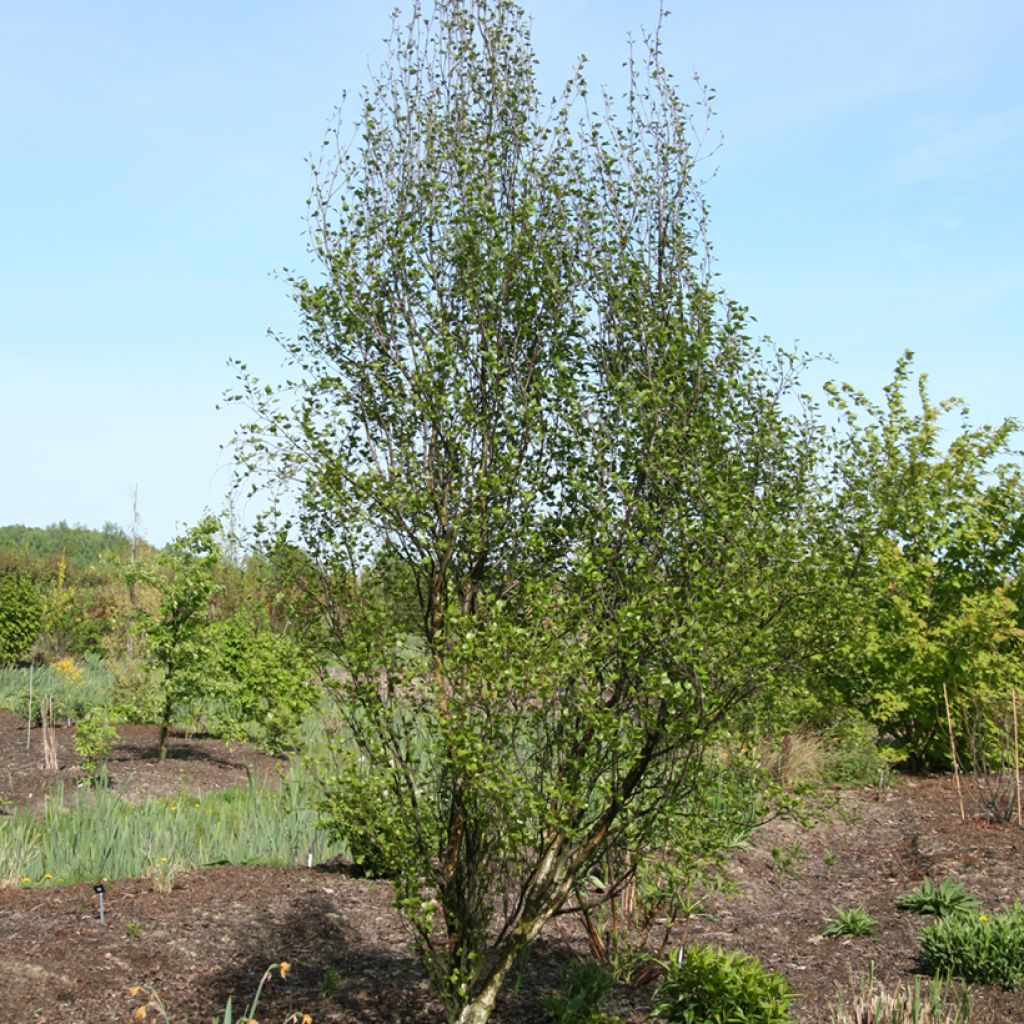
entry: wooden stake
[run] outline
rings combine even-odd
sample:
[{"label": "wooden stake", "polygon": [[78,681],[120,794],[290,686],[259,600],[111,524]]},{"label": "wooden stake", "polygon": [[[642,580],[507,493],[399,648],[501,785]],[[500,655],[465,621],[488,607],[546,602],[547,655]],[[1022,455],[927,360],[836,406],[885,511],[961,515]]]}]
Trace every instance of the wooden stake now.
[{"label": "wooden stake", "polygon": [[946,682],[943,681],[943,690],[952,760],[959,802],[960,815],[962,822],[966,817],[960,777],[959,764],[956,748],[953,725]]},{"label": "wooden stake", "polygon": [[27,734],[26,749],[30,749],[31,740],[32,722],[33,683],[34,668],[34,664],[30,664],[29,692],[28,699]]},{"label": "wooden stake", "polygon": [[1014,732],[1014,755],[1015,777],[1016,796],[1018,825],[1024,825],[1024,820],[1022,818],[1020,767],[1019,744],[1019,731],[1017,697],[1017,691],[1014,687],[1012,691]]}]

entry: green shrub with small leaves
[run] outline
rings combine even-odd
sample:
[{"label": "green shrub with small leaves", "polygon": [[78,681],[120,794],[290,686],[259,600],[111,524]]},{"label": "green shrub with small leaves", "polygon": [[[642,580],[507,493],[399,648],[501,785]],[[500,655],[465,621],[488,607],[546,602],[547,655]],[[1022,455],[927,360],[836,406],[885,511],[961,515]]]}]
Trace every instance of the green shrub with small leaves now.
[{"label": "green shrub with small leaves", "polygon": [[671,1024],[733,1024],[738,1021],[748,1024],[793,1024],[789,1009],[795,995],[784,977],[765,968],[758,959],[738,951],[729,951],[717,946],[692,945],[680,950],[665,964],[666,974],[659,989],[655,1017]]},{"label": "green shrub with small leaves", "polygon": [[919,888],[904,893],[896,898],[896,906],[900,909],[944,917],[957,913],[978,911],[980,907],[980,900],[966,890],[964,886],[948,876],[936,887],[930,878],[926,877]]},{"label": "green shrub with small leaves", "polygon": [[871,917],[864,905],[859,905],[854,907],[843,909],[835,908],[835,916],[827,922],[822,934],[826,937],[852,936],[857,937],[869,936],[873,934],[877,926],[877,921]]},{"label": "green shrub with small leaves", "polygon": [[944,917],[922,930],[919,937],[925,964],[928,972],[958,977],[969,982],[1001,986],[1005,989],[1012,989],[1024,982],[1024,907],[1018,902],[1009,910],[999,913],[959,913]]},{"label": "green shrub with small leaves", "polygon": [[9,571],[0,575],[0,665],[13,664],[28,655],[39,634],[43,620],[43,600],[37,586],[30,577],[20,571]]},{"label": "green shrub with small leaves", "polygon": [[111,723],[109,710],[105,707],[95,707],[89,711],[76,723],[74,742],[75,750],[81,760],[81,767],[90,779],[95,779],[102,773],[113,750],[119,740],[118,732]]}]

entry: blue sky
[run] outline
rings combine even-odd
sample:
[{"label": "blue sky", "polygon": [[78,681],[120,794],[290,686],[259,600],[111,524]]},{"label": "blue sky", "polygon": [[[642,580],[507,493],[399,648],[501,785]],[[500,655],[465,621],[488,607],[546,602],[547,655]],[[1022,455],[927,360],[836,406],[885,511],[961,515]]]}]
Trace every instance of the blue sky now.
[{"label": "blue sky", "polygon": [[[143,534],[160,545],[208,509],[219,511],[230,482],[230,457],[220,447],[232,434],[235,412],[215,409],[232,378],[228,357],[240,358],[269,379],[279,379],[280,357],[266,330],[289,333],[296,321],[279,268],[305,266],[306,155],[315,149],[343,89],[355,92],[381,60],[391,5],[319,0],[83,4],[42,0],[33,7],[4,3],[0,61],[0,523],[131,523],[132,490],[137,484]],[[683,83],[695,72],[717,93],[715,127],[723,139],[707,190],[721,283],[775,340],[833,354],[835,362],[812,370],[809,387],[834,376],[878,395],[902,349],[913,348],[936,397],[954,393],[967,398],[979,422],[1022,414],[1024,238],[1024,6],[1014,2],[795,2],[677,1],[663,31],[666,62]],[[656,21],[657,1],[529,0],[543,89],[552,91],[585,52],[591,84],[619,88],[627,34]]]}]

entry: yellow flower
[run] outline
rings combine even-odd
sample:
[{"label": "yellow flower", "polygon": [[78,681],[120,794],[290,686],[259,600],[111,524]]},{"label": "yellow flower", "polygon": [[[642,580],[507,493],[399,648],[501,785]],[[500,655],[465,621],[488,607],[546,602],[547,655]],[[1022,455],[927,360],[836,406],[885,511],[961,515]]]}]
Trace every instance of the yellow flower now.
[{"label": "yellow flower", "polygon": [[312,1016],[304,1013],[301,1017],[301,1024],[314,1024]]},{"label": "yellow flower", "polygon": [[129,992],[130,996],[134,998],[138,996],[142,991],[142,985],[134,985],[130,987]]},{"label": "yellow flower", "polygon": [[22,884],[27,885],[31,883],[31,878],[28,876],[23,876],[21,879]]},{"label": "yellow flower", "polygon": [[980,913],[979,916],[979,920],[982,921],[987,921],[988,919],[988,915],[984,913]]},{"label": "yellow flower", "polygon": [[279,965],[279,971],[281,979],[285,979],[287,975],[291,970],[291,964],[286,961],[282,961]]},{"label": "yellow flower", "polygon": [[168,858],[165,856],[161,858],[161,863],[166,863],[168,862]]},{"label": "yellow flower", "polygon": [[148,1012],[148,1004],[141,1005],[134,1011],[132,1016],[134,1021],[143,1021],[146,1019]]},{"label": "yellow flower", "polygon": [[45,881],[46,880],[52,880],[53,878],[52,874],[48,873],[45,873],[43,877]]}]

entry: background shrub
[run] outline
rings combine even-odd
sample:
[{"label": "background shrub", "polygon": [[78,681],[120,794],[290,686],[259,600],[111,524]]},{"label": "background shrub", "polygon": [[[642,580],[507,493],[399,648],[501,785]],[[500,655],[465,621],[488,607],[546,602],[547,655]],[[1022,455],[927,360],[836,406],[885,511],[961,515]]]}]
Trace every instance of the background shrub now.
[{"label": "background shrub", "polygon": [[0,664],[13,664],[28,655],[39,634],[43,619],[43,600],[36,585],[30,577],[18,571],[9,571],[0,576]]}]

